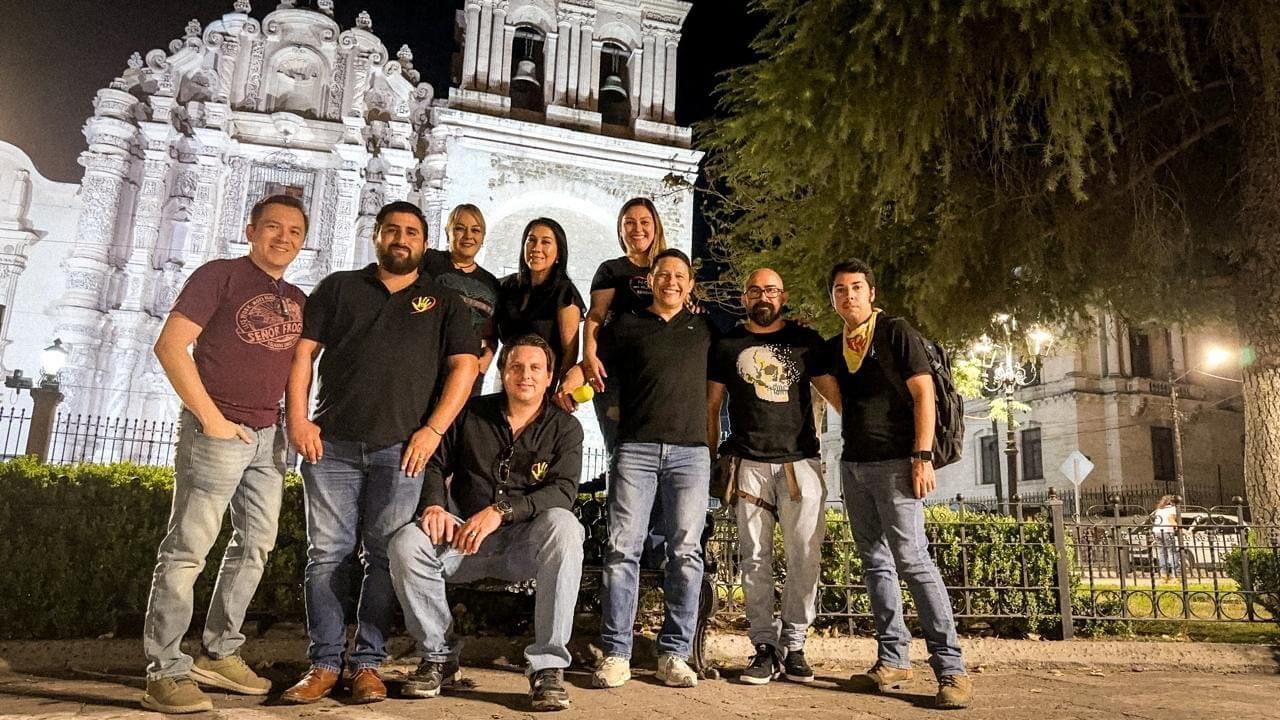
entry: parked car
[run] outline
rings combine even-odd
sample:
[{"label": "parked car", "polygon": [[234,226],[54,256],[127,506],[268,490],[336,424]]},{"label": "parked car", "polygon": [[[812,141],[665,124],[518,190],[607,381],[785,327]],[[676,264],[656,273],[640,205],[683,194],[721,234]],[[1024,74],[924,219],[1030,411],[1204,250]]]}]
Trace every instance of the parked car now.
[{"label": "parked car", "polygon": [[[1180,513],[1180,553],[1182,564],[1186,569],[1213,569],[1222,567],[1228,554],[1237,547],[1246,536],[1249,525],[1234,515],[1202,511],[1189,511]],[[1153,536],[1153,516],[1148,516],[1145,520],[1127,531],[1130,554],[1131,567],[1154,567],[1156,563],[1156,552]]]}]

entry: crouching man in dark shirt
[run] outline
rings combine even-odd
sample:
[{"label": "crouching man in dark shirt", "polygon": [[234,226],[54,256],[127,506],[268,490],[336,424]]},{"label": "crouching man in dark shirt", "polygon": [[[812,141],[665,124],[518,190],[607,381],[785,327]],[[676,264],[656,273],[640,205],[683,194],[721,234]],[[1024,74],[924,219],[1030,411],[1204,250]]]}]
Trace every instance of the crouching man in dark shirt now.
[{"label": "crouching man in dark shirt", "polygon": [[[583,432],[577,419],[545,400],[555,372],[552,348],[538,336],[526,335],[504,346],[498,360],[503,392],[474,398],[451,427],[426,470],[419,521],[406,526],[394,536],[390,549],[392,581],[405,613],[406,625],[418,645],[423,661],[401,689],[409,697],[434,697],[459,670],[445,582],[464,583],[488,577],[515,582],[536,579],[535,642],[526,648],[531,699],[534,710],[565,710],[569,704],[562,673],[572,660],[567,649],[580,582],[584,533],[570,509],[576,497],[581,469]],[[458,512],[456,516],[446,509],[451,499]]]}]

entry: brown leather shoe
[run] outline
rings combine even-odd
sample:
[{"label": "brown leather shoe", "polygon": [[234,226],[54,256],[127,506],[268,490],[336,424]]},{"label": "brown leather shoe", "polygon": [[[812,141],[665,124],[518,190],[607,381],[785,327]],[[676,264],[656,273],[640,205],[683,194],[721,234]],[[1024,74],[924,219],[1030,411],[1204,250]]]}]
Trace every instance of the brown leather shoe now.
[{"label": "brown leather shoe", "polygon": [[366,667],[356,670],[351,679],[351,701],[357,704],[378,702],[386,699],[387,695],[386,687],[375,668]]},{"label": "brown leather shoe", "polygon": [[324,668],[312,667],[307,672],[298,682],[282,694],[281,700],[288,703],[297,704],[307,704],[316,702],[330,694],[339,681],[339,673]]}]

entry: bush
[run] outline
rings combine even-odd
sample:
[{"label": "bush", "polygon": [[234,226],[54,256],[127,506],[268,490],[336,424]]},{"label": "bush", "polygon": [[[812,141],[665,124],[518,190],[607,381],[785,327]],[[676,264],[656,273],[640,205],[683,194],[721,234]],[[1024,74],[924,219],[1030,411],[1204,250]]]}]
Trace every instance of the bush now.
[{"label": "bush", "polygon": [[[26,458],[0,463],[0,568],[0,594],[5,612],[0,613],[0,639],[89,637],[111,632],[138,632],[145,610],[158,546],[165,532],[170,509],[173,480],[173,469],[128,464],[51,466]],[[302,581],[306,547],[304,514],[300,479],[291,474],[286,480],[279,538],[250,611],[294,618],[303,616]],[[197,614],[206,608],[229,532],[229,520],[209,557],[194,593]]]},{"label": "bush", "polygon": [[[1229,576],[1239,584],[1242,592],[1252,589],[1255,594],[1255,602],[1267,611],[1272,619],[1280,620],[1280,548],[1262,545],[1256,537],[1251,539],[1247,550],[1239,547],[1232,550],[1225,558],[1226,570]],[[1246,550],[1248,559],[1249,571],[1247,579],[1244,572],[1244,560]]]}]

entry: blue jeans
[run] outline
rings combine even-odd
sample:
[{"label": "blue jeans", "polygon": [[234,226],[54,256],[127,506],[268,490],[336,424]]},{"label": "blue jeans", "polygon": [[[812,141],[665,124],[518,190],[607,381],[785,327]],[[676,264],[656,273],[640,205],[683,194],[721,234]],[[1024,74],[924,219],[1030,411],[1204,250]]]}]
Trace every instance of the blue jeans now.
[{"label": "blue jeans", "polygon": [[649,443],[621,443],[614,457],[608,496],[610,548],[606,560],[603,579],[604,591],[601,643],[607,656],[630,657],[639,591],[639,563],[649,529],[650,513],[656,497],[661,496],[663,533],[666,538],[666,562],[664,584],[665,617],[657,641],[659,653],[688,658],[696,629],[698,607],[703,575],[701,540],[708,503],[710,463],[708,448]]},{"label": "blue jeans", "polygon": [[1158,569],[1163,574],[1170,575],[1180,572],[1180,559],[1177,538],[1175,532],[1152,531],[1152,537],[1157,553]]},{"label": "blue jeans", "polygon": [[350,595],[350,580],[358,548],[363,574],[356,614],[357,628],[354,649],[347,661],[353,668],[376,667],[386,658],[385,641],[390,632],[396,601],[389,572],[388,545],[393,534],[413,518],[419,501],[423,480],[422,475],[406,476],[400,469],[403,444],[380,448],[359,442],[324,440],[322,460],[314,464],[303,462],[301,468],[304,484],[309,559],[305,571],[305,596],[311,665],[340,672],[346,643],[346,602]]},{"label": "blue jeans", "polygon": [[928,542],[924,528],[923,501],[914,497],[910,459],[895,459],[878,462],[841,462],[843,498],[853,537],[860,555],[877,633],[879,661],[894,668],[911,667],[908,653],[911,636],[904,622],[899,577],[905,580],[917,608],[919,622],[930,656],[930,664],[937,677],[966,674],[947,591],[936,565],[928,554]]},{"label": "blue jeans", "polygon": [[202,641],[205,652],[216,659],[234,654],[246,638],[240,630],[247,609],[263,574],[268,555],[275,544],[285,468],[285,438],[280,426],[248,431],[254,442],[245,444],[240,438],[220,439],[203,435],[193,414],[184,408],[179,419],[173,498],[167,532],[159,548],[149,598],[143,634],[148,680],[188,675],[193,659],[181,651],[181,641],[191,622],[194,601],[193,586],[222,527],[224,515],[230,507],[232,533],[222,561],[205,624]]},{"label": "blue jeans", "polygon": [[572,659],[567,647],[572,633],[575,608],[579,593],[583,554],[584,529],[571,511],[563,508],[549,508],[528,521],[500,527],[484,541],[475,555],[465,555],[446,544],[433,545],[417,521],[397,531],[390,549],[392,580],[405,612],[405,622],[424,660],[436,662],[456,660],[460,648],[452,631],[452,615],[446,594],[446,582],[463,583],[488,578],[517,582],[535,579],[534,642],[525,649],[529,674],[548,668],[568,668]]}]

